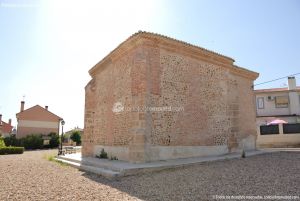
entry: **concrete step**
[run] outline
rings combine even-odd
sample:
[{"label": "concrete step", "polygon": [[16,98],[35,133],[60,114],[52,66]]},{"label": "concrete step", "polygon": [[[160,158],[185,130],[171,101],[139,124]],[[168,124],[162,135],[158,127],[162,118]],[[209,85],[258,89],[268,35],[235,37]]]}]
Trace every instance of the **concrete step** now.
[{"label": "concrete step", "polygon": [[91,157],[81,158],[82,159],[76,158],[68,157],[68,155],[64,155],[66,156],[58,156],[58,158],[64,160],[73,162],[78,163],[82,165],[84,165],[96,167],[101,168],[118,172],[122,172],[124,170],[121,166],[115,165],[113,164],[117,164],[121,161],[112,161],[108,159],[100,159]]},{"label": "concrete step", "polygon": [[121,166],[115,165],[113,164],[116,164],[120,161],[113,161],[113,162],[108,159],[101,159],[89,157],[86,157],[88,158],[82,160],[82,164],[86,165],[93,166],[105,169],[107,169],[118,172],[122,172],[124,170]]},{"label": "concrete step", "polygon": [[74,162],[74,160],[67,160],[60,158],[55,158],[55,160],[60,161],[71,166],[79,169],[85,171],[97,174],[98,175],[100,175],[108,179],[112,180],[117,178],[123,175],[121,174],[123,173],[115,171],[98,167],[82,164],[78,162]]},{"label": "concrete step", "polygon": [[[100,159],[92,157],[81,157],[81,155],[71,155],[59,156],[57,160],[59,160],[65,163],[82,170],[98,174],[103,176],[109,179],[113,179],[124,176],[140,174],[167,169],[183,167],[187,166],[192,165],[200,164],[204,162],[210,162],[220,160],[224,160],[236,158],[240,158],[242,153],[232,153],[229,154],[217,156],[199,157],[178,159],[174,159],[162,161],[157,161],[145,163],[131,163],[124,161],[104,159]],[[265,153],[274,152],[271,150],[258,150],[250,152],[246,152],[246,157]]]},{"label": "concrete step", "polygon": [[68,158],[64,156],[59,155],[61,156],[56,156],[56,158],[68,161],[76,163],[81,163],[81,160],[80,159],[72,158],[68,157]]}]

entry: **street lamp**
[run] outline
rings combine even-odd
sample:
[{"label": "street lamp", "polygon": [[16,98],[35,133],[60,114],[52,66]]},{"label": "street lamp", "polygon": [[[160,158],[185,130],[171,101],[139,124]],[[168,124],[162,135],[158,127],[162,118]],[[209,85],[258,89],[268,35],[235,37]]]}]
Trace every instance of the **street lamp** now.
[{"label": "street lamp", "polygon": [[62,128],[62,132],[61,137],[60,144],[58,152],[58,155],[63,155],[63,136],[64,132],[63,131],[63,127],[65,123],[65,122],[63,119],[61,122]]}]

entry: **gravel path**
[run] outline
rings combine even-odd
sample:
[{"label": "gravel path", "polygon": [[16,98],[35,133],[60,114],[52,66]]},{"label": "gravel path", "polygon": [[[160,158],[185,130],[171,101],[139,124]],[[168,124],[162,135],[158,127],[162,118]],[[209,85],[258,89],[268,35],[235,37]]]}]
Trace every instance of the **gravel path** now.
[{"label": "gravel path", "polygon": [[56,151],[34,151],[26,152],[22,155],[12,155],[0,156],[0,200],[45,200],[49,201],[56,200],[162,200],[214,200],[213,195],[223,196],[227,195],[256,196],[270,195],[285,196],[300,196],[300,152],[284,152],[259,155],[243,159],[236,159],[213,162],[209,162],[184,168],[163,171],[141,175],[125,177],[117,181],[110,181],[92,174],[81,172],[74,168],[68,166],[64,166],[46,159],[46,155],[56,154]]}]

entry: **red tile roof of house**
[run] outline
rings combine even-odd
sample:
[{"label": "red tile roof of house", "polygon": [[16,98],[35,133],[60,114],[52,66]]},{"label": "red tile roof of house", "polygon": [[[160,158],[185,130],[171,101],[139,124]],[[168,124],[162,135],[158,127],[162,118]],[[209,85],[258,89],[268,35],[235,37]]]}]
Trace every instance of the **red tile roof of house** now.
[{"label": "red tile roof of house", "polygon": [[14,127],[9,124],[3,121],[2,122],[1,121],[2,125],[0,128],[3,133],[11,133],[13,128]]},{"label": "red tile roof of house", "polygon": [[[282,92],[289,91],[287,87],[283,88],[276,88],[264,89],[260,89],[254,90],[255,93],[259,93],[272,92]],[[300,87],[298,87],[294,90],[296,91],[300,91]]]},{"label": "red tile roof of house", "polygon": [[30,113],[34,113],[41,112],[46,113],[51,116],[54,116],[52,117],[59,119],[57,120],[61,120],[62,118],[55,114],[44,108],[39,105],[35,105],[35,106],[29,108],[16,114],[17,118],[19,118],[23,116],[25,114]]}]

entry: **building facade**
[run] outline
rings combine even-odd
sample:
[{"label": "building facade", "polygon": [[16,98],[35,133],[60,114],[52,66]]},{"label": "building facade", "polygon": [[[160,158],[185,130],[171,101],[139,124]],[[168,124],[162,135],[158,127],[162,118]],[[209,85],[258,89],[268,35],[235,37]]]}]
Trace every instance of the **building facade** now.
[{"label": "building facade", "polygon": [[9,119],[8,123],[3,121],[2,120],[2,114],[0,114],[0,138],[1,136],[3,137],[7,137],[11,135],[13,130],[13,126],[11,124],[11,119]]},{"label": "building facade", "polygon": [[[284,88],[279,88],[263,89],[255,90],[256,102],[256,110],[257,116],[256,120],[257,126],[257,147],[299,147],[300,143],[300,87],[297,87],[295,77],[288,77],[288,87]],[[287,122],[273,125],[267,125],[276,119],[279,122]]]},{"label": "building facade", "polygon": [[48,105],[44,108],[38,105],[32,107],[25,110],[24,109],[25,103],[23,100],[21,103],[21,107],[20,112],[16,114],[18,124],[17,127],[17,132],[16,136],[17,138],[21,138],[31,134],[38,134],[47,135],[52,132],[59,133],[60,123],[62,119],[62,118],[48,111]]},{"label": "building facade", "polygon": [[279,88],[263,89],[255,90],[256,102],[257,126],[261,125],[266,124],[271,121],[278,118],[284,120],[289,123],[300,123],[300,87],[297,87],[295,77],[288,77],[288,87],[284,88]]},{"label": "building facade", "polygon": [[138,32],[127,39],[89,71],[92,79],[85,88],[85,120],[82,150],[83,156],[96,156],[103,148],[111,156],[115,156],[120,160],[135,162],[144,162],[169,159],[192,157],[223,154],[244,149],[254,149],[256,138],[254,93],[252,88],[253,82],[259,74],[234,65],[233,59],[193,45],[157,34],[142,32]]}]

